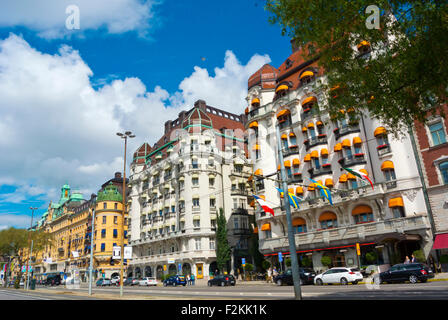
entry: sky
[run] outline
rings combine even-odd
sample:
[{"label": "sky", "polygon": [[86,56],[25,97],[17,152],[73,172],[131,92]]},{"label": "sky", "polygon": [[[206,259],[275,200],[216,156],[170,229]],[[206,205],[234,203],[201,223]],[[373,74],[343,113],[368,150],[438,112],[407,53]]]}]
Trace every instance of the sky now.
[{"label": "sky", "polygon": [[[290,39],[281,35],[281,27],[267,22],[270,14],[264,11],[264,0],[239,0],[217,1],[191,0],[16,0],[3,3],[0,17],[0,230],[12,226],[21,228],[31,226],[31,207],[36,207],[34,221],[42,216],[51,201],[59,201],[61,186],[66,183],[83,194],[86,200],[117,172],[123,170],[123,142],[115,133],[130,130],[137,136],[128,143],[128,159],[143,142],[153,144],[162,134],[165,121],[177,118],[179,111],[190,109],[196,100],[203,99],[210,105],[238,114],[243,113],[246,106],[247,83],[248,77],[267,62],[278,68],[291,53]],[[79,16],[79,29],[76,23]]]}]

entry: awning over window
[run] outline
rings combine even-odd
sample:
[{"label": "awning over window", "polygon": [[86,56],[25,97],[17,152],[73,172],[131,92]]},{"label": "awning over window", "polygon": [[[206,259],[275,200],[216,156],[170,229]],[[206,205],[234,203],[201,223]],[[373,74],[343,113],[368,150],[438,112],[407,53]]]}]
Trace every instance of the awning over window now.
[{"label": "awning over window", "polygon": [[194,215],[193,218],[193,220],[200,220],[200,215]]},{"label": "awning over window", "polygon": [[386,134],[387,132],[385,128],[383,127],[379,127],[375,129],[374,134],[375,137],[381,135]]},{"label": "awning over window", "polygon": [[304,126],[302,129],[302,132],[306,132],[307,130],[306,126],[305,128]]},{"label": "awning over window", "polygon": [[284,166],[288,168],[291,167],[291,163],[290,160],[286,160],[285,162],[284,160]]},{"label": "awning over window", "polygon": [[258,234],[258,227],[255,227],[253,231],[253,233]]},{"label": "awning over window", "polygon": [[260,168],[256,170],[254,174],[257,175],[261,175],[262,177],[263,173],[263,170]]},{"label": "awning over window", "polygon": [[319,218],[319,221],[333,220],[337,220],[337,217],[335,213],[331,212],[325,212],[321,214]]},{"label": "awning over window", "polygon": [[247,107],[246,107],[245,112],[246,116],[249,112],[249,108]]},{"label": "awning over window", "polygon": [[333,187],[333,180],[331,178],[327,178],[325,181],[325,186],[329,187]]},{"label": "awning over window", "polygon": [[287,90],[290,88],[288,86],[283,84],[284,85],[280,85],[278,88],[277,86],[276,93],[280,91]]},{"label": "awning over window", "polygon": [[292,225],[295,226],[306,225],[306,221],[302,218],[296,218],[292,221]]},{"label": "awning over window", "polygon": [[311,183],[308,187],[308,191],[314,191],[315,189],[315,183]]},{"label": "awning over window", "polygon": [[329,155],[329,153],[327,149],[326,148],[322,148],[324,149],[321,149],[321,156],[324,157]]},{"label": "awning over window", "polygon": [[359,137],[354,137],[353,140],[353,145],[357,145],[362,144],[362,139]]},{"label": "awning over window", "polygon": [[337,152],[342,150],[342,145],[341,143],[337,143],[334,147],[334,151]]},{"label": "awning over window", "polygon": [[281,139],[286,140],[287,140],[287,135],[286,134],[282,134]]},{"label": "awning over window", "polygon": [[347,176],[348,179],[351,180],[356,180],[356,176],[350,173],[348,173]]},{"label": "awning over window", "polygon": [[311,160],[311,155],[310,154],[306,154],[304,158],[305,163],[306,162],[310,162]]},{"label": "awning over window", "polygon": [[264,224],[261,226],[261,230],[263,231],[267,231],[271,230],[271,227],[270,223],[266,223],[268,224]]},{"label": "awning over window", "polygon": [[278,171],[282,170],[281,169],[281,165],[279,164],[277,168]]},{"label": "awning over window", "polygon": [[277,113],[277,118],[278,118],[285,115],[290,114],[290,110],[286,109],[284,109]]},{"label": "awning over window", "polygon": [[342,174],[339,179],[340,184],[341,183],[343,183],[347,182],[347,176],[346,174]]},{"label": "awning over window", "polygon": [[311,152],[311,158],[318,158],[319,156],[318,152],[319,151],[315,150]]},{"label": "awning over window", "polygon": [[362,47],[366,46],[370,46],[370,43],[367,41],[364,40],[360,42],[357,46],[358,50]]},{"label": "awning over window", "polygon": [[300,76],[300,79],[303,79],[305,77],[310,77],[314,76],[314,73],[311,71],[307,71],[303,72]]},{"label": "awning over window", "polygon": [[323,126],[323,122],[321,121],[317,121],[316,124],[316,126]]},{"label": "awning over window", "polygon": [[258,127],[258,122],[256,121],[252,121],[254,122],[250,123],[249,128]]},{"label": "awning over window", "polygon": [[355,207],[352,212],[352,215],[356,215],[368,213],[372,213],[373,212],[370,206],[364,205],[360,205],[356,207]]},{"label": "awning over window", "polygon": [[260,100],[258,98],[254,98],[253,100],[252,98],[251,105],[258,104],[256,103],[260,104]]},{"label": "awning over window", "polygon": [[434,242],[433,249],[447,249],[448,247],[448,233],[444,233],[444,234],[437,234]]},{"label": "awning over window", "polygon": [[303,194],[304,193],[303,188],[304,187],[297,187],[296,190],[296,194]]},{"label": "awning over window", "polygon": [[394,169],[394,165],[392,161],[386,160],[388,161],[384,161],[381,166],[381,170],[383,171],[385,170]]},{"label": "awning over window", "polygon": [[289,136],[291,137],[295,137],[296,135],[295,136],[294,132],[290,132]]},{"label": "awning over window", "polygon": [[288,188],[288,193],[294,194],[294,189],[292,188]]},{"label": "awning over window", "polygon": [[314,123],[310,122],[311,123],[308,123],[307,127],[310,128],[314,128]]},{"label": "awning over window", "polygon": [[351,144],[349,139],[344,139],[342,142],[342,147],[350,147],[351,145]]},{"label": "awning over window", "polygon": [[300,164],[300,160],[298,158],[294,158],[296,159],[293,159],[293,166],[299,166]]},{"label": "awning over window", "polygon": [[360,169],[359,171],[363,173],[368,176],[368,173],[366,169]]},{"label": "awning over window", "polygon": [[389,206],[390,208],[397,207],[404,207],[403,198],[401,197],[395,197],[397,198],[393,198],[389,200]]},{"label": "awning over window", "polygon": [[312,96],[307,98],[303,101],[302,102],[302,106],[307,104],[311,102],[316,102],[317,100],[318,99],[314,96]]}]

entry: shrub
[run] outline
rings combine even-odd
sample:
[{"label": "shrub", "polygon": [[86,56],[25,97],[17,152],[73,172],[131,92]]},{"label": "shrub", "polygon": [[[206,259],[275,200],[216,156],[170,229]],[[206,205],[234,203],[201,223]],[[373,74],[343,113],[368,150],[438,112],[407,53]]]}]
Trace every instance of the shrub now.
[{"label": "shrub", "polygon": [[301,265],[304,267],[310,267],[312,265],[312,261],[309,257],[305,256],[307,257],[303,257],[301,260]]},{"label": "shrub", "polygon": [[245,267],[245,271],[248,272],[249,272],[253,271],[254,267],[252,264],[248,263],[246,263]]},{"label": "shrub", "polygon": [[321,259],[322,266],[323,265],[327,267],[330,266],[332,262],[330,257],[326,256],[323,256]]},{"label": "shrub", "polygon": [[377,253],[373,251],[366,253],[365,257],[368,263],[372,263],[377,261]]},{"label": "shrub", "polygon": [[287,258],[286,257],[285,262],[286,267],[291,267],[291,258]]},{"label": "shrub", "polygon": [[444,264],[448,264],[448,255],[444,254],[445,255],[441,255],[439,260],[440,262],[440,263]]},{"label": "shrub", "polygon": [[413,252],[413,254],[415,258],[418,262],[423,263],[426,261],[426,258],[423,252],[423,250],[417,250]]},{"label": "shrub", "polygon": [[265,260],[262,262],[262,268],[265,270],[269,269],[271,265],[271,263],[269,261]]}]

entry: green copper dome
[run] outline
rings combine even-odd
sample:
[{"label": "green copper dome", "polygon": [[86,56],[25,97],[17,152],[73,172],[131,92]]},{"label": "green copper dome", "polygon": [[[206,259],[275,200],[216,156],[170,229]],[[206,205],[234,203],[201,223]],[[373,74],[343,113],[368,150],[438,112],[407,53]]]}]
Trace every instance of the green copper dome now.
[{"label": "green copper dome", "polygon": [[80,201],[84,200],[83,197],[83,195],[82,194],[78,192],[75,192],[71,194],[70,199],[72,201]]},{"label": "green copper dome", "polygon": [[122,202],[123,200],[122,196],[119,192],[117,186],[113,185],[112,181],[111,183],[110,181],[109,185],[104,188],[104,190],[99,192],[97,198],[97,202],[107,201],[111,201]]}]

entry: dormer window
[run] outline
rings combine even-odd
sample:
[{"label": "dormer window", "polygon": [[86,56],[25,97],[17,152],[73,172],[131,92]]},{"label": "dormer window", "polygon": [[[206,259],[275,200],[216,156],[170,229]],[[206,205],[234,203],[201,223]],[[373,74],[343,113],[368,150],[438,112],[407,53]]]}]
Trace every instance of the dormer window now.
[{"label": "dormer window", "polygon": [[300,76],[299,79],[302,85],[307,84],[315,80],[315,75],[313,71],[307,70],[308,71],[304,71]]},{"label": "dormer window", "polygon": [[293,61],[288,58],[285,63],[285,64],[286,69],[290,69],[288,68],[292,67],[293,63]]}]

